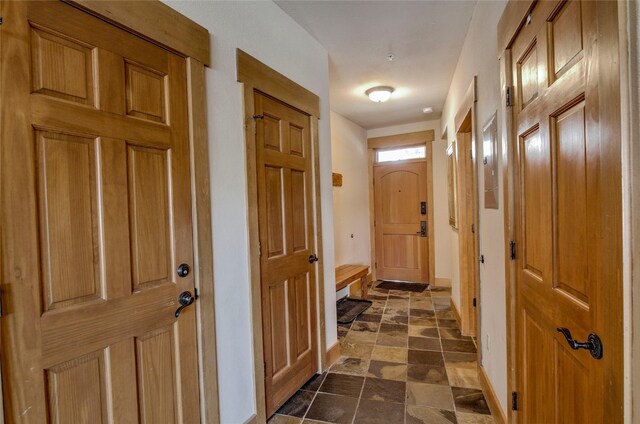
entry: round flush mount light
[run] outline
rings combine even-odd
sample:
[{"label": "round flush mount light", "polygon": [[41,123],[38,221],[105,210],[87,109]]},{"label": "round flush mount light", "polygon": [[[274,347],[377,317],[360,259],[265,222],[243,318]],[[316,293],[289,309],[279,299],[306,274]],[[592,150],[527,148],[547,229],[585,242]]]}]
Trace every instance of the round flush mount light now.
[{"label": "round flush mount light", "polygon": [[433,108],[431,107],[426,107],[422,109],[423,113],[428,114],[433,112]]},{"label": "round flush mount light", "polygon": [[371,101],[376,102],[386,102],[391,96],[395,88],[388,86],[376,86],[378,87],[373,87],[365,91],[365,93]]}]

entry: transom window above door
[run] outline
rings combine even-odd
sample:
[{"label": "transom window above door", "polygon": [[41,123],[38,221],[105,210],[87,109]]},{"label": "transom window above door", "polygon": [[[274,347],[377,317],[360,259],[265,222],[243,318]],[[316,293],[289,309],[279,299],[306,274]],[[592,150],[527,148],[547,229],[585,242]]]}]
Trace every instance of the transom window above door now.
[{"label": "transom window above door", "polygon": [[377,150],[376,155],[376,162],[380,163],[405,160],[418,159],[422,159],[426,157],[426,146],[423,145],[419,146],[414,146],[381,150]]}]

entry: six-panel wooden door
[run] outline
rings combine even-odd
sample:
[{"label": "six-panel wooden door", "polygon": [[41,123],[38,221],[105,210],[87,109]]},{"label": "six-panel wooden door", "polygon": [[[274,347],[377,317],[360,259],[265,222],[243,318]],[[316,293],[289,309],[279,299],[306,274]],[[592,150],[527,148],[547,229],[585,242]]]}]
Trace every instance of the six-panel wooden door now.
[{"label": "six-panel wooden door", "polygon": [[257,123],[256,128],[256,147],[260,244],[263,335],[267,416],[271,415],[317,371],[318,346],[316,316],[314,235],[310,116],[256,91],[254,98]]},{"label": "six-panel wooden door", "polygon": [[[374,165],[374,201],[377,279],[395,280],[427,283],[429,274],[427,220],[427,213],[421,211],[421,202],[427,203],[427,180],[426,161],[381,165]],[[423,224],[425,232],[420,231]]]},{"label": "six-panel wooden door", "polygon": [[[615,110],[617,102],[616,70],[609,68],[618,55],[601,17],[613,12],[608,2],[570,1],[538,1],[512,44],[512,74],[515,94],[514,117],[517,146],[516,194],[517,292],[516,322],[517,352],[518,421],[522,423],[586,423],[617,422],[621,417],[621,397],[615,398],[622,385],[617,369],[621,370],[621,327],[607,318],[608,314],[621,308],[621,298],[616,295],[620,282],[620,234],[616,222],[620,223],[619,158],[612,158],[608,152],[619,151],[620,140],[614,129],[616,122],[609,111]],[[559,330],[566,327],[576,341],[585,342],[591,333],[599,335],[603,344],[603,359],[594,358],[586,349],[574,350]]]},{"label": "six-panel wooden door", "polygon": [[3,111],[2,134],[2,222],[3,368],[6,414],[9,422],[56,423],[199,423],[196,327],[194,307],[186,308],[177,319],[178,297],[184,291],[194,292],[193,272],[181,277],[175,273],[180,264],[193,265],[191,196],[185,59],[66,4],[53,2],[4,2],[2,34]]}]

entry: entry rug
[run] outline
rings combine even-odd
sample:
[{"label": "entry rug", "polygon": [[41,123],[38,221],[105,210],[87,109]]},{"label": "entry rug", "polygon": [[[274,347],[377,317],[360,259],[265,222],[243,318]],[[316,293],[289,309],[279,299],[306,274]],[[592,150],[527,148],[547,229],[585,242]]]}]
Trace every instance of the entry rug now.
[{"label": "entry rug", "polygon": [[416,283],[402,282],[384,281],[377,285],[375,289],[388,290],[393,290],[415,292],[422,292],[428,288],[429,284]]},{"label": "entry rug", "polygon": [[367,309],[372,305],[372,302],[367,300],[348,298],[346,297],[341,299],[336,302],[337,310],[337,322],[340,324],[349,324]]}]

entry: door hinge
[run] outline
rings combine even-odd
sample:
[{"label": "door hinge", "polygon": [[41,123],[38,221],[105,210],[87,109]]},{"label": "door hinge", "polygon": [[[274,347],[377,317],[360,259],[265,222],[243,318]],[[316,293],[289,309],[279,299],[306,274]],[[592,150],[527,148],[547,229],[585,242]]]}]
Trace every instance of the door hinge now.
[{"label": "door hinge", "polygon": [[515,240],[511,240],[509,244],[510,246],[510,256],[511,260],[515,260],[516,258],[516,244]]},{"label": "door hinge", "polygon": [[476,307],[477,306],[477,302],[476,298],[473,298],[473,307]]},{"label": "door hinge", "polygon": [[258,245],[258,253],[260,257],[261,255],[261,243],[259,240]]},{"label": "door hinge", "polygon": [[479,262],[483,264],[485,263],[485,260],[484,255],[481,254],[479,258]]},{"label": "door hinge", "polygon": [[197,300],[199,297],[199,291],[197,287],[194,287],[194,298]]},{"label": "door hinge", "polygon": [[4,17],[0,16],[0,25],[4,24],[3,23],[3,18]]},{"label": "door hinge", "polygon": [[518,409],[518,393],[515,391],[513,391],[512,394],[512,403],[511,408],[513,411],[517,411]]},{"label": "door hinge", "polygon": [[513,105],[513,87],[509,86],[507,86],[506,89],[506,106],[508,107],[512,107]]},{"label": "door hinge", "polygon": [[377,270],[378,265],[377,260],[375,263],[375,267]]},{"label": "door hinge", "polygon": [[471,227],[471,232],[474,233],[475,233],[475,224],[472,224]]}]

